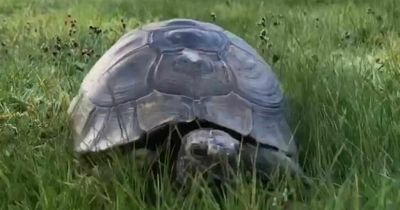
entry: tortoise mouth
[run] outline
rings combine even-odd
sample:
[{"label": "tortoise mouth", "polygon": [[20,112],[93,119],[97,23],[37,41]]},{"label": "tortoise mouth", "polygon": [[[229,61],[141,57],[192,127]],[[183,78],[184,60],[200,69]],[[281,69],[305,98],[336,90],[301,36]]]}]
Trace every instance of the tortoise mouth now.
[{"label": "tortoise mouth", "polygon": [[191,154],[195,155],[193,156],[206,157],[208,154],[207,147],[205,145],[196,143],[192,143],[190,149]]}]

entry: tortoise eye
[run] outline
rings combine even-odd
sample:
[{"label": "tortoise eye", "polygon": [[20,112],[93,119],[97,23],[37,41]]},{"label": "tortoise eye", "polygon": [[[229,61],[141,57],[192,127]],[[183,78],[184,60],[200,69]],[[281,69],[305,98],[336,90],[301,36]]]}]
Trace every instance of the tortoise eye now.
[{"label": "tortoise eye", "polygon": [[201,145],[194,144],[193,146],[192,144],[191,150],[191,154],[198,156],[207,156],[207,149],[203,147],[199,146]]}]

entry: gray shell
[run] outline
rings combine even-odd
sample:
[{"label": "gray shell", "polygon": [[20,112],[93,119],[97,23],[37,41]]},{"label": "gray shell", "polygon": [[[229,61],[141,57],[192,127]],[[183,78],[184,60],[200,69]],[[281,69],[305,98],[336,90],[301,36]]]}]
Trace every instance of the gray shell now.
[{"label": "gray shell", "polygon": [[212,122],[236,131],[245,136],[249,135],[261,143],[270,145],[290,154],[296,154],[297,150],[290,129],[282,112],[282,102],[283,96],[279,82],[271,68],[252,47],[239,37],[213,24],[186,19],[173,19],[166,21],[149,24],[124,35],[101,57],[86,76],[77,95],[71,103],[69,110],[71,116],[75,144],[74,149],[78,152],[90,152],[103,150],[137,140],[144,134],[164,124],[174,122],[190,122],[197,118]]}]

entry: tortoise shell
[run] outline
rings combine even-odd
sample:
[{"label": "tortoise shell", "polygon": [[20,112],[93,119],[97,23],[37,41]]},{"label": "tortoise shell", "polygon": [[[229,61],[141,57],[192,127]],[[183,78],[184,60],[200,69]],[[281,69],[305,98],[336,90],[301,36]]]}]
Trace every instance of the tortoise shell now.
[{"label": "tortoise shell", "polygon": [[278,79],[272,69],[253,48],[242,39],[230,32],[214,24],[187,19],[173,19],[143,26],[124,35],[98,60],[83,80],[79,92],[72,101],[69,110],[71,117],[76,151],[81,153],[99,151],[138,140],[143,135],[159,127],[170,123],[189,122],[199,119],[210,122],[234,131],[244,136],[250,136],[258,142],[278,149],[288,154],[295,154],[297,149],[292,137],[292,133],[284,116],[282,107],[283,95]]}]

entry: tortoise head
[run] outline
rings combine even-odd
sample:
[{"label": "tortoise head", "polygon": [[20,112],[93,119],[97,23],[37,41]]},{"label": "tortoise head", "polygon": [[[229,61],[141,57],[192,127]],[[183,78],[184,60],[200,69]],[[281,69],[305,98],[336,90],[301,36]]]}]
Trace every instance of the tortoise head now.
[{"label": "tortoise head", "polygon": [[182,144],[178,155],[177,166],[176,165],[177,181],[180,183],[184,183],[189,177],[194,175],[197,173],[220,180],[224,180],[233,172],[236,167],[238,158],[239,156],[240,142],[232,137],[227,133],[223,131],[214,129],[197,129],[185,135],[182,140]]},{"label": "tortoise head", "polygon": [[312,182],[305,175],[302,169],[298,163],[284,153],[275,149],[258,145],[258,146],[245,143],[241,145],[240,141],[234,138],[224,131],[216,129],[198,129],[190,132],[182,138],[182,143],[178,155],[176,167],[176,181],[181,184],[185,184],[188,178],[195,177],[199,174],[206,175],[205,178],[210,178],[213,180],[226,181],[230,181],[239,168],[239,162],[243,162],[244,169],[253,170],[256,166],[257,173],[268,179],[272,175],[276,172],[288,173],[299,177],[308,184]]}]

